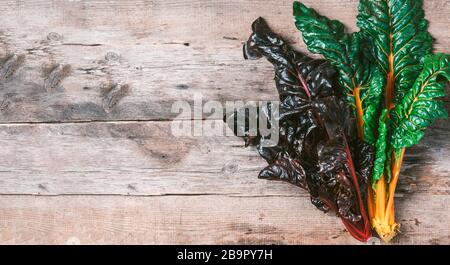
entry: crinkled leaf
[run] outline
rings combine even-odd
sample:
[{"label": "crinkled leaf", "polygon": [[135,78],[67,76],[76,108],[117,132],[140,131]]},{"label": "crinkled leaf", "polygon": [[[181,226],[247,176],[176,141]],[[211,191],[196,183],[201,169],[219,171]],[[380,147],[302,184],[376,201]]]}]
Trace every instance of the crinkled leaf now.
[{"label": "crinkled leaf", "polygon": [[382,97],[382,93],[386,78],[380,70],[377,67],[372,73],[369,83],[366,86],[361,96],[362,97],[364,112],[362,117],[364,122],[363,130],[364,134],[364,140],[368,143],[375,144],[377,139],[379,110]]},{"label": "crinkled leaf", "polygon": [[427,22],[424,18],[424,12],[422,8],[422,0],[360,0],[358,8],[359,13],[357,19],[357,24],[363,33],[373,40],[374,46],[374,53],[376,61],[380,68],[387,77],[387,82],[385,91],[386,95],[385,97],[386,104],[398,103],[411,87],[420,70],[420,63],[424,56],[431,52],[432,39],[427,30]]},{"label": "crinkled leaf", "polygon": [[[369,183],[373,168],[373,164],[375,157],[374,147],[371,145],[366,143],[358,138],[354,137],[350,145],[351,149],[351,153],[355,166],[357,174],[359,174],[360,186],[361,193],[365,193],[367,189],[365,184]],[[363,198],[366,196],[362,196]]]},{"label": "crinkled leaf", "polygon": [[339,73],[339,82],[344,89],[347,101],[353,108],[361,129],[360,136],[370,143],[375,143],[376,135],[376,116],[381,98],[381,94],[384,83],[384,77],[376,65],[371,64],[370,59],[370,51],[371,43],[364,35],[359,33],[345,34],[343,24],[335,20],[331,20],[318,14],[314,9],[309,8],[298,2],[294,2],[294,11],[295,23],[297,27],[302,33],[303,40],[311,52],[321,54],[335,66]]},{"label": "crinkled leaf", "polygon": [[302,33],[303,39],[309,50],[314,53],[323,54],[334,65],[338,65],[344,68],[344,72],[348,73],[352,72],[347,59],[344,55],[346,54],[346,43],[343,43],[343,39],[347,37],[344,31],[344,25],[336,20],[332,20],[320,15],[313,9],[308,8],[303,4],[298,2],[294,2],[293,10],[294,10],[295,23],[297,27]]},{"label": "crinkled leaf", "polygon": [[[323,60],[312,59],[291,49],[280,37],[271,31],[263,19],[259,18],[253,23],[253,33],[244,46],[244,56],[248,59],[255,59],[265,57],[274,65],[275,73],[275,81],[281,102],[279,112],[279,141],[277,146],[266,147],[258,144],[257,148],[262,157],[270,164],[261,171],[259,177],[266,179],[286,181],[308,190],[311,196],[311,202],[318,208],[325,211],[332,210],[338,214],[349,231],[354,237],[360,240],[366,240],[370,235],[370,230],[361,195],[360,189],[367,190],[367,180],[360,177],[367,174],[366,166],[357,161],[357,167],[353,164],[352,153],[360,151],[360,145],[348,146],[355,143],[356,134],[349,128],[355,124],[337,86],[336,72],[332,66]],[[258,143],[262,138],[258,136],[254,143]],[[259,111],[257,115],[264,115],[265,111]],[[361,168],[365,172],[358,172],[355,168]],[[246,132],[250,128],[240,128]]]},{"label": "crinkled leaf", "polygon": [[281,37],[271,31],[264,19],[258,18],[252,25],[253,33],[244,46],[244,57],[247,59],[258,59],[264,56],[273,64],[275,71],[275,80],[281,102],[281,108],[288,110],[283,114],[287,115],[290,112],[300,111],[308,107],[309,102],[311,98],[329,96],[334,94],[333,85],[335,78],[336,71],[324,60],[312,59],[302,54],[291,49]]},{"label": "crinkled leaf", "polygon": [[445,85],[448,81],[450,77],[449,56],[441,53],[434,55],[430,55],[425,58],[423,68],[415,83],[392,113],[393,131],[390,141],[393,147],[398,149],[400,148],[409,147],[418,143],[424,135],[424,130],[435,120],[439,118],[446,118],[448,115],[442,101],[439,101],[438,98],[445,96]]},{"label": "crinkled leaf", "polygon": [[387,141],[386,143],[387,137],[387,129],[386,118],[388,113],[388,109],[383,109],[379,118],[378,137],[376,144],[375,159],[373,168],[371,181],[372,185],[375,189],[376,182],[380,179],[384,172],[385,166],[386,157]]},{"label": "crinkled leaf", "polygon": [[281,157],[275,161],[260,172],[258,177],[262,179],[276,180],[280,180],[289,182],[293,184],[302,188],[307,189],[306,179],[306,175],[305,171],[299,161],[294,159]]}]

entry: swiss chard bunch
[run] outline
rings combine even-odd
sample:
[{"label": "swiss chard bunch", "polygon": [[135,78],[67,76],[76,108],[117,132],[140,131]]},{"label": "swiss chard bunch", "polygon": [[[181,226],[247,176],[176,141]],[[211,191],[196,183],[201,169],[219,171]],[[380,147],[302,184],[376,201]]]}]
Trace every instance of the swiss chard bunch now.
[{"label": "swiss chard bunch", "polygon": [[[252,25],[253,32],[244,46],[244,55],[246,59],[258,59],[265,56],[275,67],[275,81],[280,101],[278,110],[279,138],[278,144],[274,146],[263,145],[264,135],[251,135],[255,128],[249,127],[250,119],[257,119],[259,115],[268,120],[268,113],[275,110],[268,106],[258,111],[249,111],[242,107],[224,118],[235,133],[245,137],[247,144],[256,145],[259,153],[270,164],[260,172],[259,177],[265,179],[286,181],[309,191],[312,203],[322,211],[334,211],[342,220],[348,231],[358,240],[365,241],[371,236],[370,223],[365,209],[366,193],[373,156],[373,151],[370,145],[366,144],[357,137],[355,122],[336,81],[337,72],[329,63],[322,59],[312,59],[290,48],[281,37],[271,31],[263,19],[259,18]],[[244,123],[237,122],[240,118]]]},{"label": "swiss chard bunch", "polygon": [[311,52],[323,55],[335,68],[339,74],[339,83],[348,105],[352,108],[356,123],[359,138],[375,148],[375,158],[368,188],[367,210],[372,226],[383,240],[388,241],[396,235],[400,225],[395,221],[394,208],[394,195],[406,147],[416,145],[424,135],[424,131],[435,119],[448,117],[440,97],[445,95],[444,87],[450,77],[449,54],[432,54],[432,38],[428,32],[421,0],[360,0],[358,8],[357,25],[361,31],[353,33],[346,33],[343,24],[320,15],[314,10],[298,2],[294,3],[295,24],[301,32],[304,41]]}]

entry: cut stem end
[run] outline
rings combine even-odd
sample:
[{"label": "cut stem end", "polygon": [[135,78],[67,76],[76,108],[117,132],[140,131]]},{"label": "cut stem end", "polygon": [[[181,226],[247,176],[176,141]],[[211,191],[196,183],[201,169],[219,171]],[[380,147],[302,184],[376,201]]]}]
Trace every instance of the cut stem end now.
[{"label": "cut stem end", "polygon": [[389,224],[382,221],[376,220],[378,219],[373,219],[372,222],[374,228],[377,233],[382,240],[387,243],[391,240],[398,234],[400,226],[400,224],[394,222],[393,224]]}]

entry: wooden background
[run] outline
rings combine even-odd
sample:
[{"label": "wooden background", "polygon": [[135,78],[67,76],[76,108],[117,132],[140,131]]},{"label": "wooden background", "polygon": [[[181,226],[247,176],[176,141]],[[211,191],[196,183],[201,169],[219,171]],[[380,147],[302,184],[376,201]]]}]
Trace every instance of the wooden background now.
[{"label": "wooden background", "polygon": [[[352,244],[357,242],[348,235],[337,218],[323,214],[310,204],[307,193],[288,184],[258,180],[256,175],[265,164],[253,149],[244,147],[242,141],[235,137],[171,137],[170,125],[176,114],[170,112],[172,103],[178,100],[191,100],[200,92],[204,100],[253,100],[276,99],[272,67],[265,61],[243,61],[241,45],[249,36],[251,22],[259,16],[266,18],[270,25],[299,49],[305,51],[291,17],[291,1],[245,0],[199,0],[189,1],[167,0],[106,1],[100,0],[1,0],[0,8],[0,244],[78,244],[124,243],[131,244],[189,244],[193,243],[256,244]],[[397,213],[403,232],[394,242],[401,244],[450,244],[450,165],[450,121],[439,121],[430,129],[421,144],[408,150],[397,197]],[[449,53],[449,19],[450,5],[448,0],[425,0],[426,17],[430,20],[430,31],[436,39],[436,50]],[[356,0],[304,0],[306,4],[317,9],[323,14],[344,21],[350,30],[355,30]]]}]

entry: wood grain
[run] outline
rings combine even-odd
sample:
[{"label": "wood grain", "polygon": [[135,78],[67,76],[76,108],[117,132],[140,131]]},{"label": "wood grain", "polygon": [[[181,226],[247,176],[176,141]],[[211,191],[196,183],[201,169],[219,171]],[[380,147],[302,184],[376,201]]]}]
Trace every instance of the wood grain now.
[{"label": "wood grain", "polygon": [[[314,209],[309,200],[277,197],[233,197],[221,195],[209,196],[157,196],[149,197],[95,196],[0,196],[0,242],[10,244],[18,243],[25,244],[183,244],[353,244],[358,243],[346,233],[339,220],[333,216],[328,216]],[[448,220],[450,216],[448,211],[444,211],[450,202],[449,195],[429,197],[426,193],[408,198],[399,199],[398,220],[403,224],[401,233],[392,244],[450,244]],[[438,224],[440,229],[435,229]]]},{"label": "wood grain", "polygon": [[[295,46],[305,51],[300,35],[295,28],[292,16],[291,0],[276,1],[256,0],[212,1],[208,0],[190,1],[161,0],[149,1],[59,1],[53,0],[17,1],[0,1],[0,55],[9,63],[2,66],[10,71],[9,76],[0,82],[0,122],[45,122],[85,120],[167,120],[176,116],[171,110],[172,102],[179,100],[192,101],[194,95],[201,94],[205,100],[250,100],[276,99],[271,66],[263,60],[255,62],[244,62],[241,45],[249,36],[251,22],[259,16],[265,17],[275,31],[283,35]],[[436,39],[436,50],[449,53],[449,18],[450,6],[448,1],[426,0],[425,5],[426,14],[430,22],[430,31]],[[358,1],[308,0],[303,2],[329,16],[344,22],[352,32],[356,30],[355,21]],[[125,96],[106,95],[101,91],[117,85],[127,85],[129,89]],[[18,56],[24,60],[20,67],[10,67]],[[70,67],[71,71],[61,75],[64,66]],[[112,99],[113,104],[103,104]]]},{"label": "wood grain", "polygon": [[[300,51],[306,51],[292,20],[290,0],[275,1],[255,0],[199,0],[195,1],[161,0],[88,0],[83,1],[31,0],[2,0],[0,4],[0,201],[0,244],[58,244],[71,243],[94,244],[214,244],[351,244],[358,243],[347,234],[337,217],[326,216],[311,205],[306,192],[285,183],[258,180],[256,176],[265,163],[252,148],[245,148],[242,141],[235,137],[217,136],[174,138],[171,134],[172,119],[178,116],[170,111],[174,101],[187,100],[192,104],[195,97],[201,95],[204,100],[261,100],[276,99],[272,67],[265,61],[243,61],[241,46],[249,35],[251,22],[259,16],[266,18],[270,25]],[[426,138],[414,148],[408,149],[398,188],[396,209],[403,233],[393,242],[400,244],[450,244],[450,185],[449,146],[450,124],[448,120],[438,122],[428,130]],[[449,1],[427,0],[424,5],[437,51],[450,53]],[[323,14],[343,21],[350,31],[355,30],[357,0],[304,0],[306,4],[317,9]],[[203,119],[217,119],[204,114]],[[178,118],[191,119],[190,114]]]},{"label": "wood grain", "polygon": [[[0,141],[3,151],[0,156],[0,244],[37,243],[60,244],[67,243],[100,244],[104,243],[125,244],[143,243],[168,244],[212,243],[237,244],[357,244],[345,231],[337,218],[325,216],[311,205],[306,192],[286,183],[259,180],[255,177],[264,164],[252,148],[244,148],[241,140],[235,137],[199,137],[171,138],[169,122],[90,122],[63,124],[28,124],[0,126]],[[400,244],[450,244],[448,221],[450,212],[447,206],[450,196],[448,178],[450,170],[448,163],[449,147],[445,132],[449,132],[449,123],[440,121],[419,145],[407,151],[396,199],[398,221],[402,222],[402,234],[393,242]]]},{"label": "wood grain", "polygon": [[[283,183],[258,180],[256,175],[266,164],[253,147],[245,148],[242,140],[233,136],[173,137],[170,122],[110,122],[105,123],[46,124],[0,125],[0,162],[0,194],[31,194],[35,195],[82,194],[152,195],[175,194],[220,194],[244,196],[258,195],[299,196],[298,188]],[[430,130],[428,135],[422,143],[408,150],[398,194],[407,193],[449,194],[448,178],[450,171],[448,160],[450,153],[448,139],[450,128],[450,123],[441,121],[435,125],[435,130]],[[175,121],[173,125],[178,126],[181,121]]]}]

